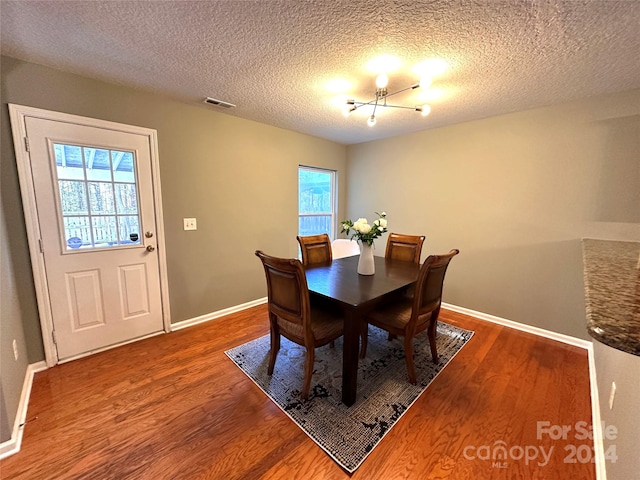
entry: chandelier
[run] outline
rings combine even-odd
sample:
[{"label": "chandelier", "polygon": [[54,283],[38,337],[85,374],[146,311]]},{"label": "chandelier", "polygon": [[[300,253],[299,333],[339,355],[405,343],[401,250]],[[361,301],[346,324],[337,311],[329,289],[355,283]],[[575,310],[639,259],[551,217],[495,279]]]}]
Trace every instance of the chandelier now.
[{"label": "chandelier", "polygon": [[418,82],[407,87],[391,93],[388,92],[387,87],[389,79],[385,73],[381,73],[376,78],[376,82],[375,98],[366,102],[350,99],[346,101],[345,116],[347,116],[351,113],[364,106],[373,106],[373,110],[367,121],[368,126],[374,126],[376,123],[376,110],[379,108],[394,108],[405,109],[420,112],[422,116],[426,116],[431,112],[431,107],[426,104],[419,106],[408,106],[392,104],[388,103],[388,98],[403,92],[420,88],[428,88],[431,84],[431,78],[424,78]]}]

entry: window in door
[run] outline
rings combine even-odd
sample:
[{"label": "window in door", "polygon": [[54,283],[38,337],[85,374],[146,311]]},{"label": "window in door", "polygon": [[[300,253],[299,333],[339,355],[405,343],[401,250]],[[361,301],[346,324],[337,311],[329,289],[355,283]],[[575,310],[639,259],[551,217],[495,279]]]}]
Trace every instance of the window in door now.
[{"label": "window in door", "polygon": [[67,252],[96,248],[138,245],[141,243],[139,214],[134,155],[132,151],[122,151],[77,145],[54,143],[53,148],[56,166],[58,189],[58,199],[61,215],[63,241]]},{"label": "window in door", "polygon": [[333,239],[335,235],[336,197],[336,171],[304,166],[299,166],[299,189],[298,193],[299,207],[299,236],[305,236],[326,233]]}]

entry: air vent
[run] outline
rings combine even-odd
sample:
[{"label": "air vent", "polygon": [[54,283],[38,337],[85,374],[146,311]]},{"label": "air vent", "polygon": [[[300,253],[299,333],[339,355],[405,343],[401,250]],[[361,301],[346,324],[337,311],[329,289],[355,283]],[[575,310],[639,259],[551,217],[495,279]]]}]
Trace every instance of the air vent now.
[{"label": "air vent", "polygon": [[232,108],[236,107],[236,105],[209,97],[208,97],[204,100],[204,104],[205,103],[219,107],[224,108]]}]

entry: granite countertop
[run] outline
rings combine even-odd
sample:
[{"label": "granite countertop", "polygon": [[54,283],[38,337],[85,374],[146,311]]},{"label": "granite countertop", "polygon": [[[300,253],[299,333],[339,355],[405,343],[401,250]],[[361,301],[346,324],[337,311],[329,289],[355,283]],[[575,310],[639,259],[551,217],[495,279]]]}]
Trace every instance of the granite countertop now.
[{"label": "granite countertop", "polygon": [[640,356],[640,242],[633,242],[587,239],[582,239],[587,321],[587,330],[592,337],[604,344],[628,353]]}]

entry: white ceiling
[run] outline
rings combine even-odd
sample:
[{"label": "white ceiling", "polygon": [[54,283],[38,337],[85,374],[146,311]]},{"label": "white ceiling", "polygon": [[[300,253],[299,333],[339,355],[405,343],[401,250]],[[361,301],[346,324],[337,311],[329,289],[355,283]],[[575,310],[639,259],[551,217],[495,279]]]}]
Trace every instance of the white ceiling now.
[{"label": "white ceiling", "polygon": [[[480,0],[432,1],[385,0],[141,1],[0,1],[2,54],[122,85],[141,89],[213,110],[349,144],[357,143],[551,104],[594,95],[640,88],[640,0]],[[390,74],[389,92],[403,88],[419,80],[409,70],[415,63],[432,57],[447,60],[449,68],[432,83],[441,96],[431,101],[432,113],[424,118],[414,111],[395,109],[379,110],[377,126],[367,127],[365,114],[356,112],[346,119],[334,99],[340,96],[368,101],[375,95],[374,74],[367,70],[367,62],[382,54],[393,54],[403,63],[397,72]],[[206,95],[235,104],[237,108],[225,111],[202,103]],[[393,97],[393,102],[413,106],[417,90]],[[331,81],[339,79],[351,84],[348,89],[330,91]]]}]

